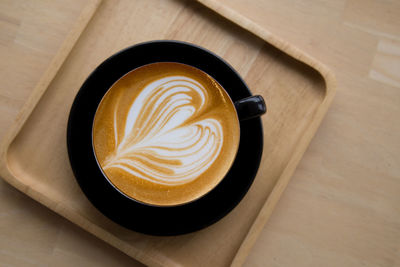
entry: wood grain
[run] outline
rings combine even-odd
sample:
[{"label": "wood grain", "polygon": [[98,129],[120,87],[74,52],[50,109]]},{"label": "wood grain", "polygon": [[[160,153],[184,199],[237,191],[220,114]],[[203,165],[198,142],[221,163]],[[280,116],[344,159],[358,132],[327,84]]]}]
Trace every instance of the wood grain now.
[{"label": "wood grain", "polygon": [[[309,0],[288,0],[272,1],[252,0],[240,5],[240,0],[231,0],[222,2],[277,36],[295,45],[326,64],[335,71],[338,82],[338,91],[331,108],[301,161],[292,179],[247,260],[245,266],[400,266],[399,227],[399,178],[400,173],[399,122],[399,87],[371,77],[372,64],[378,73],[387,73],[380,66],[391,66],[388,71],[400,72],[397,66],[398,58],[385,44],[378,52],[379,41],[397,44],[400,39],[400,33],[398,1],[392,0],[357,1],[343,0],[331,1]],[[74,226],[4,183],[0,181],[0,262],[14,266],[60,265],[65,266],[138,266],[126,256]],[[9,92],[10,98],[2,97],[0,123],[2,132],[9,128],[18,108],[26,98],[27,93],[14,105],[13,94]],[[0,39],[7,38],[1,31]]]},{"label": "wood grain", "polygon": [[[331,102],[334,92],[334,78],[324,66],[287,44],[273,38],[267,39],[294,57],[284,53],[252,34],[238,27],[198,4],[190,1],[154,1],[145,2],[119,1],[105,1],[101,6],[60,71],[41,99],[26,123],[22,120],[14,125],[18,134],[7,151],[3,149],[3,172],[6,179],[20,190],[109,243],[146,264],[154,266],[173,266],[178,265],[201,266],[206,265],[225,266],[230,264],[263,204],[268,199],[267,215],[272,210]],[[65,144],[65,131],[69,108],[78,89],[93,68],[108,56],[125,47],[142,41],[160,38],[174,39],[192,42],[212,50],[227,60],[241,73],[255,93],[262,94],[270,104],[269,113],[263,120],[265,132],[264,158],[255,182],[247,196],[234,211],[213,226],[198,232],[178,237],[150,237],[127,230],[113,223],[93,208],[81,192],[74,179],[68,162]],[[252,230],[252,238],[257,235],[268,216],[264,215],[265,219],[258,222],[257,230]],[[147,28],[139,23],[147,17]],[[263,29],[252,27],[259,31]],[[311,66],[318,67],[318,71]]]}]

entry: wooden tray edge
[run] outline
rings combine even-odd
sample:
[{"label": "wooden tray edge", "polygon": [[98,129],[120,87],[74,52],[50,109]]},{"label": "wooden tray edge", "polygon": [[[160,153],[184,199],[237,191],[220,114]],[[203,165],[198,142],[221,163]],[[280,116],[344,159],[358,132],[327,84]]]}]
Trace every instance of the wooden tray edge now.
[{"label": "wooden tray edge", "polygon": [[214,0],[196,0],[200,3],[234,23],[257,36],[292,57],[308,65],[318,71],[325,81],[325,95],[323,100],[317,110],[314,118],[308,126],[304,134],[299,141],[299,143],[296,147],[290,160],[274,187],[265,204],[264,204],[237,252],[232,262],[231,266],[242,266],[269,218],[279,199],[287,186],[299,163],[329,108],[336,93],[336,79],[334,73],[326,66],[311,56],[296,48],[296,47],[274,35],[270,32],[232,9],[221,4]]}]

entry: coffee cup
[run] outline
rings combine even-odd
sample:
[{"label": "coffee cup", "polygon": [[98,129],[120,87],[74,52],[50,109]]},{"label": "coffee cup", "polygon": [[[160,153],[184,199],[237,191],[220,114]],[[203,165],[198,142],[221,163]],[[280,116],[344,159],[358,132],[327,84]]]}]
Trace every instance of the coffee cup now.
[{"label": "coffee cup", "polygon": [[[267,110],[262,96],[252,96],[248,88],[238,74],[222,59],[211,52],[195,45],[178,41],[152,41],[130,47],[112,56],[101,64],[87,79],[78,93],[71,109],[67,133],[68,149],[71,165],[78,183],[91,202],[104,214],[121,225],[140,232],[159,235],[171,235],[185,233],[200,229],[220,219],[239,203],[250,186],[259,166],[262,150],[262,131],[260,117]],[[174,219],[159,224],[164,215]]]}]

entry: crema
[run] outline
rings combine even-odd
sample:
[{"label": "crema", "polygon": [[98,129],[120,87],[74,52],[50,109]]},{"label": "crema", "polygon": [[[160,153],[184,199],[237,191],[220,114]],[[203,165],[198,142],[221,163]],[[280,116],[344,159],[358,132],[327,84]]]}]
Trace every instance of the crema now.
[{"label": "crema", "polygon": [[100,103],[96,112],[92,131],[94,151],[99,165],[107,179],[119,190],[126,195],[140,202],[155,205],[179,205],[199,198],[214,188],[224,178],[233,162],[238,148],[240,135],[239,124],[235,108],[229,96],[219,83],[203,71],[188,65],[170,62],[160,62],[146,65],[131,71],[116,82],[107,92]]}]

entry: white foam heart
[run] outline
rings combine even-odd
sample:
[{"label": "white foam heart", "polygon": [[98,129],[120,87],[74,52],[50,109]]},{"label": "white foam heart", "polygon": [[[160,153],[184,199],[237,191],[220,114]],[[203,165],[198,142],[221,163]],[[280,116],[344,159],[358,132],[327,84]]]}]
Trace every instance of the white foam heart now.
[{"label": "white foam heart", "polygon": [[139,178],[156,183],[166,185],[175,185],[187,183],[199,177],[214,163],[221,151],[223,140],[223,133],[221,123],[213,118],[197,118],[204,108],[208,97],[207,91],[199,82],[184,76],[170,76],[152,82],[143,89],[131,105],[123,126],[123,133],[119,135],[117,126],[121,123],[117,117],[118,104],[114,110],[114,135],[116,147],[113,153],[106,158],[102,169],[117,168]]}]

